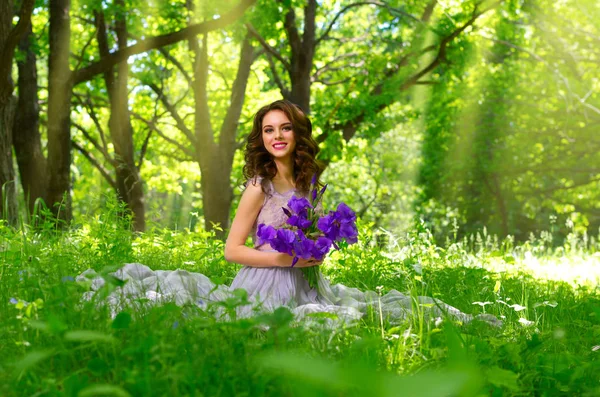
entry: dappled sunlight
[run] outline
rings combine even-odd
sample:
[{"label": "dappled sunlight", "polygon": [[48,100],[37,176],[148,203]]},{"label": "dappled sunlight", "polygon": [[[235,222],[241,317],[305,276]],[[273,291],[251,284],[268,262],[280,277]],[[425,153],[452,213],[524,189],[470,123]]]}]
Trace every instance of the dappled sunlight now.
[{"label": "dappled sunlight", "polygon": [[578,254],[578,253],[562,255],[537,256],[530,251],[526,251],[518,256],[514,257],[514,263],[508,262],[502,257],[492,257],[487,259],[484,265],[486,269],[494,272],[505,273],[512,275],[516,275],[522,272],[540,280],[550,280],[567,282],[576,288],[582,286],[596,288],[600,285],[600,253],[588,254]]},{"label": "dappled sunlight", "polygon": [[[235,0],[216,2],[201,0],[10,0],[0,4],[0,113],[0,395],[135,395],[396,396],[507,396],[600,395],[600,135],[600,2],[596,0],[293,0]],[[273,143],[259,108],[284,98],[286,142]],[[328,185],[321,206],[273,198],[281,191],[313,195],[305,190],[310,178]],[[246,189],[248,180],[259,176],[264,184]]]}]

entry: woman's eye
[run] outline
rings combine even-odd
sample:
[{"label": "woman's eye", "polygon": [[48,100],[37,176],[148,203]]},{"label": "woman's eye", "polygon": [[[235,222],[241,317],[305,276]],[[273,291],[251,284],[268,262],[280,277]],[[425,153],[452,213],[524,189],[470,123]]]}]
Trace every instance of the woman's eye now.
[{"label": "woman's eye", "polygon": [[287,126],[283,128],[284,130],[289,131],[292,129],[291,126]]},{"label": "woman's eye", "polygon": [[270,129],[265,129],[264,132],[266,133],[270,133],[274,130]]}]

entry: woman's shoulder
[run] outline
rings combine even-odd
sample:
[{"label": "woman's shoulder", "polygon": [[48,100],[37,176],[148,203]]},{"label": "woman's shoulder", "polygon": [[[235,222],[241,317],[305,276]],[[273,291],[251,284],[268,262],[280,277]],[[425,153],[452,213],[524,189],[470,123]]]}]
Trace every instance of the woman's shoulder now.
[{"label": "woman's shoulder", "polygon": [[272,183],[268,178],[257,175],[248,179],[245,186],[245,190],[250,190],[254,192],[260,192],[268,196],[272,194]]},{"label": "woman's shoulder", "polygon": [[261,185],[264,178],[263,177],[259,175],[255,175],[255,176],[249,178],[246,182],[246,187],[250,186],[251,185]]}]

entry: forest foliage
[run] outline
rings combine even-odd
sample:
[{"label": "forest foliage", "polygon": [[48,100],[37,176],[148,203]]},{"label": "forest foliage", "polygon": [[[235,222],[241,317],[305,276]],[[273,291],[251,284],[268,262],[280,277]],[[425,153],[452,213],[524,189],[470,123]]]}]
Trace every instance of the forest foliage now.
[{"label": "forest foliage", "polygon": [[416,216],[423,218],[441,243],[454,229],[466,234],[487,229],[489,233],[527,239],[531,233],[550,231],[559,242],[569,233],[569,225],[596,235],[600,224],[600,141],[596,132],[600,120],[598,26],[600,8],[594,0],[553,2],[548,0],[450,1],[229,1],[48,0],[4,2],[13,19],[4,18],[0,46],[13,57],[3,60],[1,106],[3,217],[10,223],[29,222],[42,201],[66,222],[103,209],[108,196],[115,195],[125,203],[136,231],[146,230],[146,224],[179,228],[226,230],[242,186],[242,152],[255,110],[281,96],[300,104],[311,116],[326,168],[323,179],[330,183],[330,201],[347,201],[362,218],[388,230],[404,231]]},{"label": "forest foliage", "polygon": [[[600,252],[600,139],[596,131],[600,121],[600,3],[596,0],[322,0],[5,0],[0,3],[0,187],[0,395],[186,395],[201,392],[210,395],[397,395],[399,389],[411,395],[598,395],[600,315],[598,292]],[[140,262],[151,268],[200,272],[217,284],[230,284],[240,267],[224,260],[222,240],[243,189],[243,150],[255,111],[280,97],[295,101],[311,116],[328,187],[324,207],[330,209],[343,200],[358,213],[359,242],[329,255],[321,268],[328,280],[382,295],[394,289],[412,296],[412,315],[400,322],[379,316],[372,307],[354,326],[325,327],[333,317],[324,312],[300,324],[287,308],[249,318],[218,322],[214,313],[249,303],[243,290],[208,306],[163,304],[140,299],[116,313],[102,300],[124,282],[112,275],[123,263]],[[431,318],[417,296],[435,297],[469,314],[491,314],[503,322],[501,327]],[[107,281],[92,301],[81,300],[91,283],[79,274],[94,268]]]}]

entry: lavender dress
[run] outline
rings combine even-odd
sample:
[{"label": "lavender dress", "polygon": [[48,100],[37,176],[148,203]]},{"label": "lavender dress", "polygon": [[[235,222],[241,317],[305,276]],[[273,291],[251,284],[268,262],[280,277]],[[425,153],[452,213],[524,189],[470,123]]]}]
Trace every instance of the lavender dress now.
[{"label": "lavender dress", "polygon": [[[174,271],[152,270],[146,266],[138,263],[129,263],[112,274],[117,278],[128,281],[124,286],[118,288],[108,296],[107,302],[115,315],[125,305],[134,305],[141,300],[159,303],[165,301],[174,301],[179,305],[190,303],[205,307],[211,302],[224,300],[231,295],[233,290],[241,288],[247,291],[250,304],[238,307],[237,316],[246,317],[258,312],[272,311],[281,306],[286,306],[299,318],[310,317],[311,313],[331,313],[332,317],[346,323],[352,323],[359,319],[370,306],[393,323],[403,321],[417,304],[430,319],[437,319],[447,315],[465,323],[473,320],[473,316],[466,314],[451,306],[430,297],[421,296],[412,298],[393,289],[383,297],[372,291],[362,291],[339,284],[331,286],[327,280],[321,276],[319,282],[320,293],[310,287],[299,268],[288,268],[274,267],[260,268],[245,266],[237,274],[230,287],[214,285],[209,278],[201,274],[178,269]],[[278,228],[285,224],[286,217],[281,208],[285,206],[296,190],[291,190],[285,193],[276,192],[271,182],[252,232],[256,250],[265,251],[273,251],[268,244],[257,245],[256,226],[262,223]],[[78,281],[91,280],[91,290],[85,294],[84,299],[91,299],[105,281],[90,269],[77,277]],[[502,324],[495,317],[481,314],[478,318],[493,325]]]},{"label": "lavender dress", "polygon": [[[266,310],[271,311],[280,306],[286,306],[290,308],[300,316],[313,312],[321,312],[325,311],[356,319],[362,315],[355,307],[335,305],[338,300],[325,279],[321,277],[319,283],[322,294],[318,294],[316,290],[310,287],[299,268],[266,267],[262,268],[244,266],[239,272],[231,284],[230,290],[241,288],[246,290],[251,300],[259,304]],[[266,224],[278,228],[285,224],[287,219],[281,207],[287,207],[287,203],[296,191],[292,189],[284,193],[277,192],[269,182],[264,202],[253,227],[252,234],[256,249],[260,251],[275,252],[268,243],[257,245],[256,229],[258,224]]]}]

